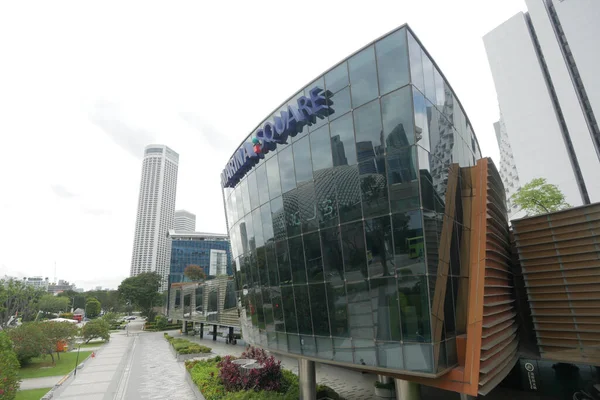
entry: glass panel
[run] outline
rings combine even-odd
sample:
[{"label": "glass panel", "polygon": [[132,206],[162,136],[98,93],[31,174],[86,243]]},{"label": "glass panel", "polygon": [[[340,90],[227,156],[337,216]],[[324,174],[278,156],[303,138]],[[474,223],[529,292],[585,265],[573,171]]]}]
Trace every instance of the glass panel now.
[{"label": "glass panel", "polygon": [[392,222],[394,242],[394,256],[396,271],[399,277],[409,277],[416,275],[425,274],[426,270],[425,265],[425,248],[422,224],[422,216],[420,210],[416,210],[392,215]]},{"label": "glass panel", "polygon": [[247,179],[247,183],[249,192],[251,208],[253,210],[259,206],[259,197],[257,183],[256,179],[256,175],[254,171],[253,171],[248,175]]},{"label": "glass panel", "polygon": [[353,106],[355,108],[377,97],[378,93],[377,72],[376,67],[374,50],[373,45],[353,56],[348,62]]},{"label": "glass panel", "polygon": [[394,276],[393,246],[390,217],[385,215],[384,217],[365,220],[365,228],[366,240],[367,258],[369,277]]},{"label": "glass panel", "polygon": [[344,62],[325,74],[325,81],[326,89],[334,93],[345,87],[349,85],[348,75],[347,64]]},{"label": "glass panel", "polygon": [[258,270],[258,274],[261,284],[261,286],[265,287],[269,285],[267,262],[265,248],[261,247],[257,248],[256,255],[257,266]]},{"label": "glass panel", "polygon": [[403,359],[402,345],[399,343],[395,343],[377,343],[378,358],[380,366],[386,368],[405,369]]},{"label": "glass panel", "polygon": [[262,221],[263,240],[266,243],[273,241],[274,235],[271,215],[270,204],[264,204],[260,209],[260,219],[254,218],[255,221]]},{"label": "glass panel", "polygon": [[357,166],[341,166],[334,169],[335,184],[337,195],[340,219],[342,223],[359,219],[362,217],[362,213],[360,193],[360,184],[358,168]]},{"label": "glass panel", "polygon": [[[324,78],[320,77],[307,86],[304,90],[304,96],[310,99],[310,90],[316,87],[325,90]],[[322,126],[328,122],[328,117],[326,116],[323,118],[316,117],[315,123],[308,127],[308,131],[311,132],[317,129]],[[294,138],[292,142],[296,142],[298,138]]]},{"label": "glass panel", "polygon": [[312,166],[310,150],[310,143],[308,138],[304,138],[299,141],[294,143],[293,147],[294,155],[294,162],[296,173],[296,180],[299,185],[305,182],[312,181],[313,176],[312,171]]},{"label": "glass panel", "polygon": [[281,286],[281,297],[283,304],[283,311],[286,329],[286,333],[298,333],[298,328],[296,314],[294,291],[292,286]]},{"label": "glass panel", "polygon": [[388,153],[393,152],[404,147],[414,144],[415,139],[414,137],[412,103],[412,97],[411,88],[407,86],[382,98],[381,103],[382,107],[383,131],[386,146]]},{"label": "glass panel", "polygon": [[287,339],[287,335],[284,333],[277,333],[278,349],[279,350],[284,352],[288,352]]},{"label": "glass panel", "polygon": [[417,159],[415,146],[411,146],[398,151],[396,154],[388,155],[387,159],[388,165],[388,182],[390,197],[391,212],[402,212],[414,208],[419,207],[419,192],[416,169],[416,163]]},{"label": "glass panel", "polygon": [[383,39],[376,43],[377,63],[379,81],[380,93],[386,93],[405,85],[409,82],[408,63],[408,56],[406,40],[406,30],[404,28]]},{"label": "glass panel", "polygon": [[301,336],[300,338],[302,350],[302,354],[306,356],[311,356],[316,357],[317,355],[317,350],[315,338],[312,336]]},{"label": "glass panel", "polygon": [[371,298],[373,313],[373,321],[375,329],[375,336],[376,340],[389,341],[401,341],[400,311],[398,302],[397,283],[395,277],[372,279],[370,281]]},{"label": "glass panel", "polygon": [[310,145],[312,156],[312,166],[315,173],[315,179],[319,176],[318,172],[332,167],[331,142],[329,134],[329,126],[324,126],[310,134]]},{"label": "glass panel", "polygon": [[330,123],[331,139],[331,146],[333,162],[333,166],[353,165],[357,163],[354,132],[352,117],[350,113]]},{"label": "glass panel", "polygon": [[254,228],[255,246],[257,247],[261,247],[265,245],[265,238],[263,234],[262,227],[262,221],[260,213],[260,208],[258,208],[252,212],[252,220],[254,224]]},{"label": "glass panel", "polygon": [[421,48],[414,38],[412,34],[408,31],[408,40],[409,56],[410,64],[411,80],[413,84],[422,91],[425,91],[424,80],[422,63],[421,52]]},{"label": "glass panel", "polygon": [[266,164],[264,164],[259,166],[256,170],[256,178],[257,182],[259,199],[261,205],[264,204],[270,200],[267,175]]},{"label": "glass panel", "polygon": [[425,92],[424,93],[427,98],[433,103],[437,102],[436,96],[436,92],[434,78],[434,68],[432,62],[425,52],[422,52],[423,73],[424,77]]},{"label": "glass panel", "polygon": [[313,334],[311,311],[310,305],[310,301],[308,293],[308,288],[306,284],[296,285],[295,283],[294,288],[298,326],[299,333],[309,335]]},{"label": "glass panel", "polygon": [[276,252],[277,260],[280,282],[281,285],[287,284],[291,284],[292,280],[292,277],[290,269],[290,264],[288,248],[288,244],[286,240],[276,242]]},{"label": "glass panel", "polygon": [[308,281],[311,282],[324,282],[323,265],[323,261],[321,251],[320,236],[318,231],[313,233],[303,235],[304,249]]},{"label": "glass panel", "polygon": [[405,365],[410,366],[410,370],[414,371],[433,372],[433,357],[432,346],[431,344],[411,343],[405,343],[403,349]]},{"label": "glass panel", "polygon": [[304,252],[302,240],[302,236],[298,236],[288,240],[290,256],[290,261],[292,273],[292,279],[294,284],[305,283],[307,282],[306,275],[306,269],[304,257]]},{"label": "glass panel", "polygon": [[432,341],[431,340],[429,297],[427,276],[404,276],[398,278],[398,287],[401,318],[403,341],[426,342]]},{"label": "glass panel", "polygon": [[277,262],[277,258],[275,249],[275,245],[272,241],[266,245],[265,251],[266,249],[266,256],[268,271],[268,276],[270,285],[273,286],[279,285],[279,279]]},{"label": "glass panel", "polygon": [[436,93],[436,105],[439,107],[443,107],[445,102],[445,95],[444,82],[442,77],[438,69],[434,67],[434,78]]},{"label": "glass panel", "polygon": [[350,333],[350,337],[354,338],[370,339],[374,339],[374,333],[373,312],[371,306],[371,302],[368,281],[367,280],[347,284],[348,310],[348,322]]},{"label": "glass panel", "polygon": [[273,307],[273,314],[274,318],[275,330],[281,332],[285,332],[285,326],[283,312],[283,306],[281,294],[281,288],[277,287],[272,288],[271,299]]},{"label": "glass panel", "polygon": [[334,345],[334,351],[333,358],[335,361],[353,363],[353,350],[352,343],[351,339],[333,339]]},{"label": "glass panel", "polygon": [[367,340],[353,339],[354,351],[354,362],[358,364],[366,365],[371,366],[377,366],[377,354],[374,341],[372,340]]},{"label": "glass panel", "polygon": [[387,180],[386,174],[385,161],[385,157],[380,157],[359,163],[360,185],[364,217],[376,216],[385,214],[389,214],[389,206]]},{"label": "glass panel", "polygon": [[301,232],[301,227],[300,212],[298,200],[298,189],[293,190],[285,193],[284,192],[283,199],[285,214],[286,228],[288,237],[299,235]]},{"label": "glass panel", "polygon": [[332,170],[324,170],[323,173],[315,174],[315,190],[317,199],[319,222],[319,226],[322,228],[330,226],[337,225],[338,221],[338,215],[337,200]]},{"label": "glass panel", "polygon": [[275,240],[285,239],[286,235],[286,229],[285,216],[282,197],[277,197],[271,201],[270,206],[272,223]]},{"label": "glass panel", "polygon": [[329,120],[331,121],[343,115],[352,109],[351,104],[350,87],[346,87],[346,88],[332,95],[328,96],[332,103],[333,103],[331,107],[334,112],[333,114],[329,116]]},{"label": "glass panel", "polygon": [[429,151],[430,149],[429,126],[428,122],[430,121],[428,110],[432,111],[433,106],[425,98],[422,93],[415,89],[413,89],[413,96],[415,120],[415,131],[416,143],[420,144],[424,148]]},{"label": "glass panel", "polygon": [[364,279],[368,277],[366,262],[366,255],[364,231],[363,226],[363,221],[340,226],[341,231],[343,252],[345,276],[348,282],[360,280]]},{"label": "glass panel", "polygon": [[272,199],[281,195],[281,191],[279,171],[278,157],[279,156],[275,155],[267,161],[266,166],[267,170],[268,182],[270,198]]},{"label": "glass panel", "polygon": [[325,285],[321,283],[317,284],[309,284],[310,303],[310,307],[312,315],[312,321],[315,335],[330,336],[329,319],[327,305],[327,300],[326,296]]},{"label": "glass panel", "polygon": [[321,230],[320,233],[322,245],[323,257],[323,267],[326,281],[331,281],[337,283],[343,283],[344,279],[344,274],[342,252],[341,240],[338,226],[335,227]]},{"label": "glass panel", "polygon": [[296,184],[294,162],[293,158],[292,147],[291,146],[283,150],[279,151],[278,155],[279,161],[279,169],[281,184],[282,192],[285,193],[295,188]]},{"label": "glass panel", "polygon": [[242,192],[241,185],[238,185],[235,189],[236,203],[237,207],[238,219],[242,219],[243,218],[245,214],[244,209],[242,196]]},{"label": "glass panel", "polygon": [[242,196],[243,204],[244,214],[248,214],[251,210],[250,197],[248,188],[247,179],[243,179],[240,184]]},{"label": "glass panel", "polygon": [[348,311],[347,307],[348,303],[344,283],[336,284],[329,282],[325,284],[326,288],[330,323],[331,327],[331,335],[339,337],[349,337],[348,324]]},{"label": "glass panel", "polygon": [[382,139],[381,113],[380,108],[379,101],[376,100],[359,108],[353,112],[356,138],[357,158],[358,162],[384,154]]},{"label": "glass panel", "polygon": [[298,202],[300,210],[300,218],[302,225],[302,232],[305,233],[313,231],[318,229],[318,216],[316,199],[315,186],[313,182],[309,182],[299,186],[297,190]]},{"label": "glass panel", "polygon": [[333,343],[331,338],[326,338],[316,337],[317,350],[320,358],[328,360],[333,360]]}]

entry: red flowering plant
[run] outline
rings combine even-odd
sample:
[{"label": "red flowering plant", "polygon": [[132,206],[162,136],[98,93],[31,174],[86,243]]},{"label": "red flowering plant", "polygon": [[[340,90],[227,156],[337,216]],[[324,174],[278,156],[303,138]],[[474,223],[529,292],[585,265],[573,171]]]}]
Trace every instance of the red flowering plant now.
[{"label": "red flowering plant", "polygon": [[279,391],[282,379],[282,375],[280,361],[276,361],[273,356],[268,356],[264,350],[250,347],[241,356],[242,359],[254,359],[260,366],[260,368],[244,369],[241,365],[233,363],[234,359],[228,356],[224,358],[218,365],[220,371],[219,376],[221,382],[227,391],[253,390],[258,391],[262,390],[275,391]]}]

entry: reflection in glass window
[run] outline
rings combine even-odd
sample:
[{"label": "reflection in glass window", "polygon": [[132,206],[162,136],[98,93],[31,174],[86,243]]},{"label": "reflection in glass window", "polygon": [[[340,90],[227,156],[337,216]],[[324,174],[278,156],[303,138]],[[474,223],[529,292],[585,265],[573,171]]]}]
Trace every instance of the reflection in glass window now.
[{"label": "reflection in glass window", "polygon": [[408,64],[408,54],[406,40],[406,28],[402,29],[376,43],[377,63],[379,81],[380,93],[384,94],[405,85],[409,82]]},{"label": "reflection in glass window", "polygon": [[265,250],[268,272],[268,276],[269,282],[271,286],[275,286],[279,285],[279,277],[275,245],[272,241],[266,245]]},{"label": "reflection in glass window", "polygon": [[348,75],[347,65],[345,62],[330,70],[325,76],[325,81],[326,89],[334,93],[335,93],[347,86],[349,82]]},{"label": "reflection in glass window", "polygon": [[282,192],[285,193],[290,190],[294,189],[296,185],[294,162],[293,157],[292,148],[291,146],[283,150],[279,151],[278,155],[279,161],[279,169],[281,184]]},{"label": "reflection in glass window", "polygon": [[[316,337],[317,350],[320,358],[328,360],[333,360],[333,346],[332,339],[328,337]],[[315,329],[316,332],[316,326]]]},{"label": "reflection in glass window", "polygon": [[377,97],[378,93],[377,72],[376,68],[374,50],[373,46],[371,46],[350,58],[348,62],[352,97],[352,106],[356,108]]},{"label": "reflection in glass window", "polygon": [[436,91],[434,79],[434,67],[432,62],[425,52],[423,50],[422,55],[423,70],[425,91],[424,93],[427,98],[433,103],[437,102],[436,95]]},{"label": "reflection in glass window", "polygon": [[292,272],[292,280],[294,284],[307,283],[306,274],[306,269],[304,257],[304,250],[301,236],[297,236],[288,240],[290,259],[291,268]]},{"label": "reflection in glass window", "polygon": [[278,157],[276,155],[269,159],[266,164],[268,180],[269,192],[271,200],[272,199],[281,195],[281,189],[279,171]]},{"label": "reflection in glass window", "polygon": [[348,322],[351,338],[374,339],[373,313],[371,305],[371,297],[369,291],[368,281],[362,280],[354,283],[347,283],[346,287],[348,299]]},{"label": "reflection in glass window", "polygon": [[396,153],[387,157],[388,166],[388,182],[390,197],[391,212],[402,212],[419,206],[419,195],[416,166],[416,150],[414,146],[404,148]]},{"label": "reflection in glass window", "polygon": [[298,324],[298,329],[300,334],[313,335],[313,330],[310,303],[309,295],[308,291],[308,287],[305,283],[300,285],[294,284],[294,291],[296,303],[296,307]]},{"label": "reflection in glass window", "polygon": [[254,171],[249,174],[247,178],[247,182],[249,193],[251,209],[253,210],[259,206],[259,198],[257,185],[256,178]]},{"label": "reflection in glass window", "polygon": [[290,264],[288,248],[288,244],[286,240],[276,242],[276,252],[279,275],[281,285],[292,284],[292,277],[290,269]]},{"label": "reflection in glass window", "polygon": [[444,106],[445,100],[445,90],[444,81],[438,69],[434,67],[434,80],[436,92],[436,105],[440,108]]},{"label": "reflection in glass window", "polygon": [[425,245],[422,222],[422,215],[420,210],[416,210],[392,215],[392,223],[394,243],[394,262],[398,276],[402,277],[406,276],[408,277],[425,273]]},{"label": "reflection in glass window", "polygon": [[419,343],[405,343],[403,348],[404,360],[405,365],[410,367],[410,369],[414,371],[433,372],[433,349],[431,344]]},{"label": "reflection in glass window", "polygon": [[195,291],[195,311],[193,311],[193,316],[200,317],[204,316],[204,296],[203,298],[204,292],[204,286],[198,286]]},{"label": "reflection in glass window", "polygon": [[256,252],[257,274],[262,287],[269,286],[268,271],[266,256],[265,247],[261,247],[257,248]]},{"label": "reflection in glass window", "polygon": [[385,140],[385,144],[388,153],[396,151],[398,149],[414,144],[415,139],[414,136],[412,106],[412,95],[410,86],[406,87],[382,97],[381,101],[383,125],[383,133]]},{"label": "reflection in glass window", "polygon": [[334,110],[334,113],[329,116],[329,120],[331,121],[341,116],[350,111],[352,107],[351,103],[350,92],[350,87],[346,87],[346,88],[334,94],[329,96],[333,104],[331,108]]},{"label": "reflection in glass window", "polygon": [[263,288],[262,291],[263,308],[264,312],[265,324],[265,329],[269,332],[275,332],[273,313],[273,305],[272,307],[270,292],[271,292],[270,288]]},{"label": "reflection in glass window", "polygon": [[280,240],[286,238],[286,220],[284,210],[282,197],[278,197],[273,199],[270,204],[272,223],[275,240]]},{"label": "reflection in glass window", "polygon": [[353,114],[356,138],[357,158],[359,162],[384,154],[384,150],[382,140],[381,114],[379,101],[376,100],[355,110]]},{"label": "reflection in glass window", "polygon": [[402,343],[390,342],[381,342],[376,344],[377,348],[379,365],[383,367],[401,369],[405,369],[403,357]]},{"label": "reflection in glass window", "polygon": [[353,165],[357,163],[355,144],[354,130],[352,118],[352,114],[350,113],[330,123],[331,139],[331,147],[333,162],[333,166],[349,165]]},{"label": "reflection in glass window", "polygon": [[264,238],[262,226],[262,222],[260,209],[257,209],[252,212],[252,218],[254,226],[255,244],[256,248],[264,246],[265,240],[264,242]]},{"label": "reflection in glass window", "polygon": [[313,177],[309,138],[303,138],[302,140],[298,141],[293,144],[294,162],[296,177],[297,184],[299,185],[305,182],[312,181]]},{"label": "reflection in glass window", "polygon": [[331,335],[335,337],[349,337],[348,322],[347,296],[346,295],[345,286],[343,282],[338,283],[328,282],[325,285],[328,304],[329,317],[331,328]]},{"label": "reflection in glass window", "polygon": [[329,133],[329,126],[324,126],[310,134],[310,147],[312,155],[312,166],[315,173],[321,170],[327,169],[332,167],[331,144]]},{"label": "reflection in glass window", "polygon": [[413,84],[422,91],[425,91],[424,79],[422,63],[421,51],[421,47],[416,41],[412,34],[409,31],[407,36],[408,40],[409,55],[410,65],[411,79]]},{"label": "reflection in glass window", "polygon": [[366,217],[388,214],[389,212],[388,192],[385,161],[384,157],[379,157],[359,163],[360,185],[363,208],[363,215]]},{"label": "reflection in glass window", "polygon": [[258,188],[258,192],[260,203],[261,205],[267,203],[270,199],[269,193],[267,173],[265,163],[256,168],[256,180]]},{"label": "reflection in glass window", "polygon": [[315,174],[315,189],[317,200],[317,209],[319,221],[319,226],[322,228],[335,225],[338,223],[338,211],[336,193],[333,176],[333,172],[330,170],[322,170]]},{"label": "reflection in glass window", "polygon": [[379,218],[365,219],[365,234],[367,254],[368,271],[371,278],[383,276],[394,276],[393,246],[390,219],[389,215]]},{"label": "reflection in glass window", "polygon": [[240,219],[245,215],[242,196],[242,192],[241,185],[238,185],[235,189],[236,202],[237,208],[238,219]]},{"label": "reflection in glass window", "polygon": [[310,182],[298,187],[297,192],[298,201],[300,212],[300,218],[302,225],[302,232],[305,233],[317,230],[319,226],[318,221],[318,213],[316,199],[315,186],[313,182]]},{"label": "reflection in glass window", "polygon": [[404,341],[420,342],[426,342],[431,341],[429,298],[427,276],[404,276],[398,278],[398,291],[401,315],[402,333]]},{"label": "reflection in glass window", "polygon": [[324,282],[323,265],[321,250],[320,237],[319,232],[314,232],[312,233],[303,235],[304,249],[308,282]]},{"label": "reflection in glass window", "polygon": [[372,307],[374,311],[373,315],[375,330],[375,336],[376,340],[389,341],[401,341],[400,311],[398,302],[397,283],[394,277],[388,278],[374,279],[370,280],[371,297]]},{"label": "reflection in glass window", "polygon": [[344,279],[344,274],[342,253],[341,238],[339,233],[339,229],[337,226],[332,228],[324,229],[320,231],[323,255],[323,266],[325,278],[326,281],[330,281],[336,283],[343,283]]},{"label": "reflection in glass window", "polygon": [[[260,220],[262,221],[263,239],[265,243],[269,243],[269,242],[273,241],[274,237],[272,221],[271,216],[270,204],[264,204],[260,209]],[[254,220],[256,221],[256,217]]]},{"label": "reflection in glass window", "polygon": [[289,333],[298,333],[298,328],[296,316],[296,310],[294,298],[294,291],[292,286],[281,286],[281,298],[283,306],[283,313],[285,322],[286,332]]},{"label": "reflection in glass window", "polygon": [[275,330],[281,332],[285,332],[285,326],[283,312],[283,305],[281,295],[281,288],[277,287],[273,288],[272,287],[271,300],[273,308],[273,313],[275,328]]},{"label": "reflection in glass window", "polygon": [[242,195],[243,205],[244,215],[249,213],[251,210],[250,197],[247,183],[247,179],[243,179],[240,184],[241,191]]},{"label": "reflection in glass window", "polygon": [[421,92],[413,88],[413,96],[415,120],[415,132],[416,142],[428,151],[430,150],[430,142],[428,121],[430,120],[431,111],[436,110],[425,98]]},{"label": "reflection in glass window", "polygon": [[344,266],[345,274],[347,281],[355,281],[367,278],[368,276],[366,262],[366,254],[364,232],[362,220],[351,224],[341,225],[341,233],[343,250]]},{"label": "reflection in glass window", "polygon": [[334,169],[335,185],[336,189],[340,220],[342,223],[356,220],[361,218],[362,214],[360,192],[360,184],[358,166],[339,166]]},{"label": "reflection in glass window", "polygon": [[293,190],[283,194],[283,198],[285,217],[285,221],[287,236],[290,237],[298,235],[301,233],[301,229],[300,210],[298,200],[298,193],[297,188]]}]

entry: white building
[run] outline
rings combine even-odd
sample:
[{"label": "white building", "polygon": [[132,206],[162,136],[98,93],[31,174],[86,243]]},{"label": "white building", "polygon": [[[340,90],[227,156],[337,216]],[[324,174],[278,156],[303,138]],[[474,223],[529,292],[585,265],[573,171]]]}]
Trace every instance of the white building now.
[{"label": "white building", "polygon": [[[484,41],[497,93],[508,146],[500,144],[501,152],[512,151],[512,157],[504,157],[504,161],[515,164],[504,167],[501,162],[500,169],[512,174],[513,183],[505,183],[511,193],[516,191],[519,186],[539,177],[546,178],[548,182],[557,185],[571,205],[575,206],[600,201],[600,131],[597,124],[600,113],[600,76],[597,71],[600,60],[600,46],[597,41],[600,36],[600,0],[526,0],[528,12],[517,14],[485,36]],[[500,131],[499,143],[504,139]]]},{"label": "white building", "polygon": [[195,232],[196,224],[196,218],[195,214],[185,210],[176,210],[175,215],[174,230],[177,232]]},{"label": "white building", "polygon": [[171,149],[163,145],[150,145],[145,148],[139,197],[130,275],[134,276],[146,272],[156,272],[164,278],[160,290],[166,290],[170,265],[171,246],[167,236],[168,231],[174,227],[174,221],[177,179],[179,155]]},{"label": "white building", "polygon": [[36,288],[42,289],[47,291],[50,283],[48,277],[44,278],[40,276],[36,276],[34,277],[30,277],[24,278],[24,283],[29,286],[32,286]]}]

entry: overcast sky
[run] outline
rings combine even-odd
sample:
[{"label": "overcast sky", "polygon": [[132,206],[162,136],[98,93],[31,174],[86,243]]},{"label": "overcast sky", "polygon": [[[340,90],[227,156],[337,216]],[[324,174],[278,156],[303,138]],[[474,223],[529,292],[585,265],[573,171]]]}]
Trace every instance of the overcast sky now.
[{"label": "overcast sky", "polygon": [[280,103],[326,69],[364,45],[407,21],[450,81],[473,124],[484,154],[498,162],[498,151],[492,124],[498,119],[497,100],[481,37],[517,12],[525,10],[524,0],[464,0],[316,1],[306,0],[299,2],[269,1],[167,1],[37,2],[0,2],[0,197],[0,278],[5,274],[21,276],[43,275],[53,279],[55,262],[58,276],[87,289],[97,285],[114,288],[129,274],[144,145],[152,143],[166,144],[180,154],[177,206],[197,214],[197,231],[226,232],[219,180],[220,171],[239,142]]}]

